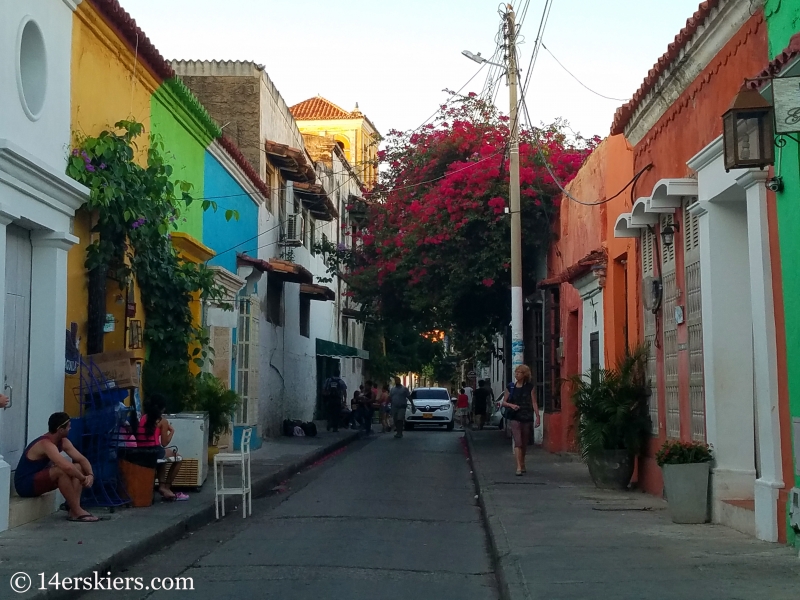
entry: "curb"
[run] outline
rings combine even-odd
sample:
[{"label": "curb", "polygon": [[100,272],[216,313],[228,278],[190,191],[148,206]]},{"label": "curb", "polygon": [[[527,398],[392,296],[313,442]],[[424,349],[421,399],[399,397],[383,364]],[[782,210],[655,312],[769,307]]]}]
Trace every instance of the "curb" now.
[{"label": "curb", "polygon": [[[150,555],[177,542],[187,533],[198,529],[216,520],[215,507],[213,503],[193,513],[185,515],[183,519],[113,554],[106,559],[69,577],[91,577],[96,572],[112,571],[117,572]],[[299,471],[313,464],[332,453],[359,439],[360,432],[353,433],[298,460],[287,465],[275,473],[253,480],[252,485],[253,498],[263,497],[275,486],[288,479]],[[75,597],[75,591],[56,590],[48,589],[25,597],[31,600],[58,600]],[[230,508],[232,513],[236,505],[237,497],[227,497],[226,502],[226,511]]]},{"label": "curb", "polygon": [[467,430],[464,437],[469,455],[473,481],[478,495],[478,503],[480,508],[482,520],[488,538],[490,558],[497,582],[501,600],[530,600],[531,596],[528,590],[527,585],[516,563],[516,559],[511,556],[512,552],[506,536],[504,535],[505,529],[499,517],[487,507],[487,499],[491,499],[492,494],[487,483],[483,481],[475,460],[475,452],[472,432]]}]

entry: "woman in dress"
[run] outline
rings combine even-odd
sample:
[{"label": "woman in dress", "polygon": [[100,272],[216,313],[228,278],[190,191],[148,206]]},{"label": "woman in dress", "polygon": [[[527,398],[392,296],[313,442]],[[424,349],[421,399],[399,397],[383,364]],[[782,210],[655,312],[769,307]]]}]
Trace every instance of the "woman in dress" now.
[{"label": "woman in dress", "polygon": [[519,365],[515,370],[515,382],[510,383],[505,392],[501,406],[511,409],[513,414],[507,417],[512,432],[514,453],[516,464],[516,475],[520,476],[526,472],[525,459],[526,451],[532,437],[534,428],[540,425],[540,417],[535,388],[532,382],[531,369],[525,365]]}]

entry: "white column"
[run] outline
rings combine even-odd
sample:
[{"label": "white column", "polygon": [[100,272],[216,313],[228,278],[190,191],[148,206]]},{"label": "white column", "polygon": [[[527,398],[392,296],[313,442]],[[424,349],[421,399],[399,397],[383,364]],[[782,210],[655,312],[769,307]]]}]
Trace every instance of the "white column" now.
[{"label": "white column", "polygon": [[[3,325],[4,321],[5,300],[5,285],[6,241],[7,227],[18,215],[11,214],[7,206],[0,203],[0,383],[4,381],[4,329]],[[11,485],[11,467],[0,454],[0,531],[7,531],[9,524],[9,509]],[[0,411],[0,421],[3,417],[1,409]]]},{"label": "white column", "polygon": [[777,507],[778,491],[784,487],[781,466],[781,439],[779,414],[776,331],[774,309],[766,191],[765,182],[769,175],[766,170],[750,170],[737,177],[737,183],[746,190],[747,209],[750,285],[753,332],[755,392],[760,464],[760,476],[755,485],[756,536],[760,539],[774,542],[778,540],[778,512]]},{"label": "white column", "polygon": [[64,410],[65,348],[67,293],[67,254],[70,247],[79,241],[77,237],[65,232],[34,231],[31,235],[32,251],[30,352],[28,420],[28,442],[45,431],[48,419],[52,413]]},{"label": "white column", "polygon": [[744,201],[701,201],[692,207],[691,212],[699,217],[705,398],[707,439],[714,449],[715,462],[712,474],[712,519],[719,523],[721,499],[752,499],[755,476],[753,429],[754,431],[751,318],[747,246],[747,219]]}]

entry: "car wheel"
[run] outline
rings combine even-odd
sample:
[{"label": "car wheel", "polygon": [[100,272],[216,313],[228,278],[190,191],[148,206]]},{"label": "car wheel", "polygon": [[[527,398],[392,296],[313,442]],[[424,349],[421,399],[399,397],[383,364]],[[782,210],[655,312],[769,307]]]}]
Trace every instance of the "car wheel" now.
[{"label": "car wheel", "polygon": [[409,431],[414,429],[414,425],[413,423],[405,422],[404,426],[404,430]]},{"label": "car wheel", "polygon": [[454,422],[452,421],[448,423],[447,423],[446,427],[447,431],[453,431],[454,429]]}]

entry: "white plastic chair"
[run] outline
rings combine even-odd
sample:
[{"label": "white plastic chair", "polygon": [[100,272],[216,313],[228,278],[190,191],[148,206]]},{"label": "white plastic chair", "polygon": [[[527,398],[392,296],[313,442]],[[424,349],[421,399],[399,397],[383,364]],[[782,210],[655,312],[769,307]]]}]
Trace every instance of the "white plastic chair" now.
[{"label": "white plastic chair", "polygon": [[[225,495],[242,495],[242,518],[252,514],[251,465],[250,443],[253,428],[243,428],[240,452],[228,453],[218,453],[214,458],[215,503],[216,519],[220,519],[220,502],[222,507],[222,516],[225,517]],[[238,464],[241,468],[241,486],[234,488],[225,488],[224,473],[224,464]]]}]

